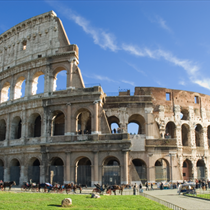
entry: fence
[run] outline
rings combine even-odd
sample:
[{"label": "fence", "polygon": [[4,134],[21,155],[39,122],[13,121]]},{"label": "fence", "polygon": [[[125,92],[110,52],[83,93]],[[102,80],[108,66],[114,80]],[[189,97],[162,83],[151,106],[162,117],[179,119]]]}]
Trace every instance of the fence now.
[{"label": "fence", "polygon": [[158,203],[163,205],[174,210],[187,210],[183,208],[168,202],[152,196],[144,193],[140,193],[140,195],[145,197],[156,202],[158,202]]}]

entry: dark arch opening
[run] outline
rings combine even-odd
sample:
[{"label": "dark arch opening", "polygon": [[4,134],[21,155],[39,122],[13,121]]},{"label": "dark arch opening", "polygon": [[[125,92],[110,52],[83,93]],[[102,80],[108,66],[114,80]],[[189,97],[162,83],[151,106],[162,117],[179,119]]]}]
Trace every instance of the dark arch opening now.
[{"label": "dark arch opening", "polygon": [[200,159],[197,161],[196,167],[197,165],[197,179],[201,180],[204,179],[205,179],[205,165],[204,160]]},{"label": "dark arch opening", "polygon": [[30,181],[30,179],[33,183],[37,183],[37,185],[40,181],[40,161],[36,158],[32,158],[29,164],[28,169],[28,181]]},{"label": "dark arch opening", "polygon": [[195,127],[195,137],[196,145],[197,147],[201,147],[202,146],[202,142],[204,141],[202,141],[203,135],[203,129],[201,125],[199,124],[198,123]]},{"label": "dark arch opening", "polygon": [[116,159],[118,158],[113,157],[109,157],[105,159],[103,167],[102,178],[102,184],[115,185],[115,184],[119,185],[121,180],[120,181],[121,177],[120,168],[120,162]]},{"label": "dark arch opening", "polygon": [[189,120],[189,111],[187,109],[183,109],[182,111],[181,109],[180,119],[183,120]]},{"label": "dark arch opening", "polygon": [[0,180],[4,181],[4,164],[2,160],[0,158]]},{"label": "dark arch opening", "polygon": [[50,168],[49,181],[50,179],[50,175],[53,174],[53,177],[52,182],[54,183],[63,184],[64,176],[64,164],[62,159],[58,157],[56,157],[52,159]]},{"label": "dark arch opening", "polygon": [[63,113],[61,112],[57,112],[53,113],[55,114],[53,118],[52,124],[54,125],[52,127],[53,131],[53,136],[60,135],[64,135],[65,131],[65,117]]},{"label": "dark arch opening", "polygon": [[13,159],[10,163],[10,181],[15,181],[17,186],[18,184],[19,186],[20,172],[20,164],[18,160],[17,159]]},{"label": "dark arch opening", "polygon": [[145,134],[145,121],[144,117],[138,114],[133,114],[133,115],[129,117],[128,124],[129,125],[130,123],[134,123],[138,125],[139,126],[137,126],[133,124],[136,128],[135,132],[134,133],[131,129],[131,132],[130,132],[130,127],[128,127],[129,129],[127,129],[128,131],[128,133],[144,134]]},{"label": "dark arch opening", "polygon": [[3,120],[0,120],[0,141],[4,141],[6,138],[6,124],[5,120],[1,119]]},{"label": "dark arch opening", "polygon": [[183,163],[183,180],[189,180],[187,181],[192,180],[193,180],[192,167],[192,162],[190,160],[186,159]]},{"label": "dark arch opening", "polygon": [[144,184],[147,180],[147,167],[144,161],[140,159],[133,159],[132,162],[130,169],[130,174],[132,182],[136,182],[140,181]]},{"label": "dark arch opening", "polygon": [[84,185],[91,186],[91,160],[90,162],[89,158],[84,157],[82,158],[78,161],[76,165],[77,165],[77,168],[75,176],[75,182],[78,184]]},{"label": "dark arch opening", "polygon": [[168,122],[166,126],[166,134],[168,137],[169,138],[176,138],[176,127],[174,123],[175,122]]},{"label": "dark arch opening", "polygon": [[20,117],[15,117],[12,122],[11,129],[11,139],[17,139],[21,138],[22,123],[22,119],[21,121]]},{"label": "dark arch opening", "polygon": [[79,111],[76,118],[77,127],[76,128],[77,130],[75,131],[79,134],[91,134],[91,114],[88,110],[84,109],[83,109]]},{"label": "dark arch opening", "polygon": [[155,163],[155,179],[157,182],[168,181],[170,180],[169,171],[169,165],[168,161],[164,160],[166,159],[160,158],[162,159],[158,159]]},{"label": "dark arch opening", "polygon": [[190,134],[190,129],[189,125],[185,124],[183,124],[181,128],[182,130],[182,145],[185,146],[189,146]]}]

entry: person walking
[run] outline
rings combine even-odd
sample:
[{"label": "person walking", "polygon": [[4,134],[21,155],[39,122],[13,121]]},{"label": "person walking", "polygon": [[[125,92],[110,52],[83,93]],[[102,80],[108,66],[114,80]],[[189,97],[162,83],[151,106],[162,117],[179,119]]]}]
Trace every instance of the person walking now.
[{"label": "person walking", "polygon": [[145,183],[146,191],[149,190],[148,186],[148,182]]},{"label": "person walking", "polygon": [[133,195],[136,195],[136,182],[133,187]]},{"label": "person walking", "polygon": [[155,190],[153,188],[153,183],[151,183],[151,190]]}]

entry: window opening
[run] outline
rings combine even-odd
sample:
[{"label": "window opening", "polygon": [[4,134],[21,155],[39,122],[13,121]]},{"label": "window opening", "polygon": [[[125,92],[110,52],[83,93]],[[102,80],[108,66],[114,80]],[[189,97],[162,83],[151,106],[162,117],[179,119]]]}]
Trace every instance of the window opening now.
[{"label": "window opening", "polygon": [[200,97],[196,96],[194,98],[194,103],[198,104],[199,102],[199,98]]},{"label": "window opening", "polygon": [[170,101],[171,99],[171,93],[168,93],[167,91],[166,96],[166,101]]}]

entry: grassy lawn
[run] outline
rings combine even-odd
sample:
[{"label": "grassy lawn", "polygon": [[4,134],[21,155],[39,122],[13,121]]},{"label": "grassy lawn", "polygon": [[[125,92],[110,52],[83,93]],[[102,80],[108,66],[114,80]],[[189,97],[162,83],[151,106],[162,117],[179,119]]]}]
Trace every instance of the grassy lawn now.
[{"label": "grassy lawn", "polygon": [[[40,193],[24,193],[4,192],[0,192],[0,209],[13,210],[32,210],[36,209],[41,210],[50,209],[48,210],[59,209],[121,209],[119,210],[126,209],[138,209],[143,210],[148,209],[163,210],[170,209],[166,207],[148,199],[144,197],[136,195],[136,196],[131,195],[119,196],[113,196],[115,195],[107,196],[103,196],[99,199],[90,198],[90,195],[70,195],[62,194]],[[72,203],[71,207],[67,207],[63,208],[61,206],[61,201],[65,198],[72,198]]]},{"label": "grassy lawn", "polygon": [[210,194],[197,194],[197,197],[208,199],[210,200]]}]

